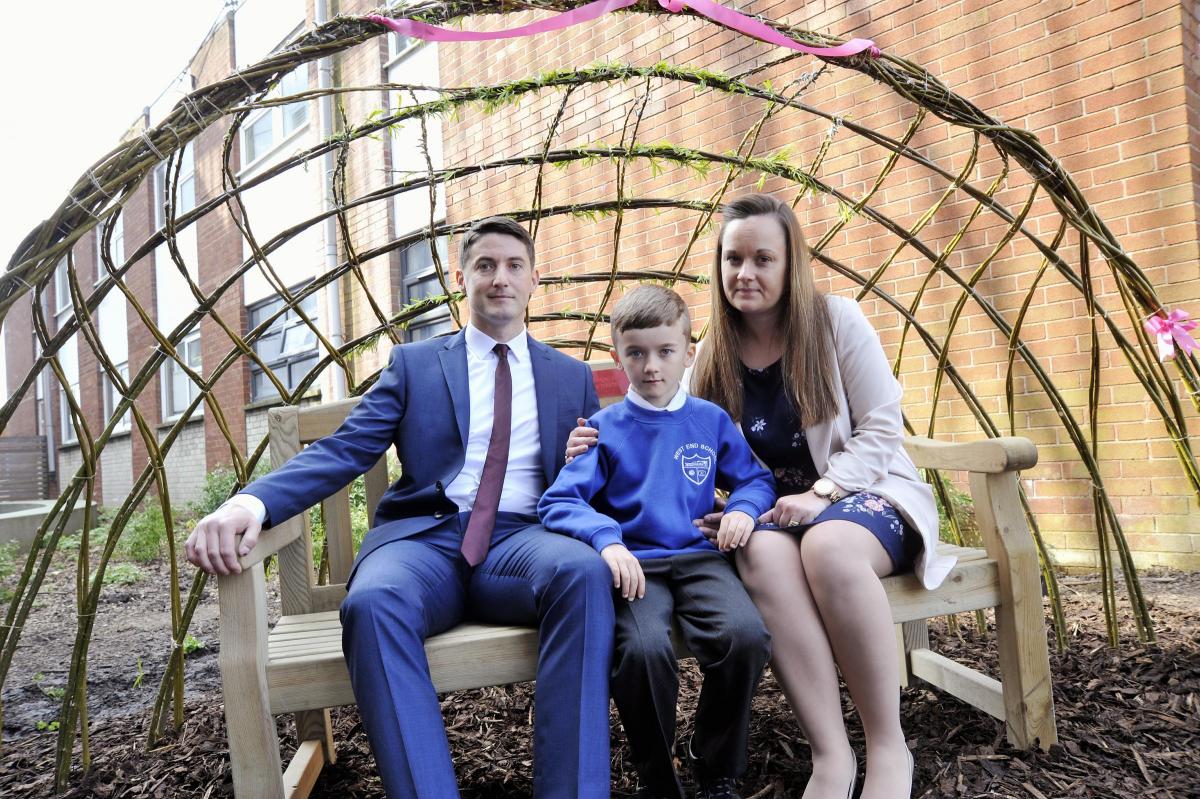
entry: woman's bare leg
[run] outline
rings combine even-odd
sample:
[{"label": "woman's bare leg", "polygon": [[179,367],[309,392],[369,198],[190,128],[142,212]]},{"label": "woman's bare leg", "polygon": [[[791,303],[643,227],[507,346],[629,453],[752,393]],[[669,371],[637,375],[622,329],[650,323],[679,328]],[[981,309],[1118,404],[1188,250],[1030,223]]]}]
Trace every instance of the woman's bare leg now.
[{"label": "woman's bare leg", "polygon": [[772,669],[812,749],[813,774],[803,795],[805,799],[845,799],[852,778],[854,759],[844,725],[836,667],[823,624],[807,584],[801,554],[800,539],[788,533],[763,530],[753,533],[749,545],[737,553],[739,572],[772,637]]},{"label": "woman's bare leg", "polygon": [[801,539],[801,556],[807,582],[833,653],[863,723],[867,753],[867,767],[862,799],[907,799],[911,794],[911,781],[907,747],[900,724],[898,660],[891,611],[880,578],[892,572],[892,561],[878,540],[866,529],[852,522],[830,521],[811,527]]}]

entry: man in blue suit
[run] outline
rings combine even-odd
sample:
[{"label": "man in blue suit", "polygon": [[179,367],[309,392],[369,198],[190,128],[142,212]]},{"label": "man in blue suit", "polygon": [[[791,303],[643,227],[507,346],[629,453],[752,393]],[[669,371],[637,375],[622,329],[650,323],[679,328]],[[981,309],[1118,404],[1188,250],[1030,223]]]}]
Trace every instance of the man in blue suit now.
[{"label": "man in blue suit", "polygon": [[261,531],[302,511],[348,484],[394,445],[403,474],[385,493],[353,567],[341,613],[344,651],[358,705],[388,796],[439,799],[458,795],[449,749],[423,646],[424,639],[469,618],[495,623],[536,625],[540,631],[536,695],[534,791],[541,798],[609,796],[608,671],[611,663],[613,619],[612,574],[604,562],[587,544],[545,531],[537,522],[536,504],[563,464],[567,435],[578,419],[597,412],[598,403],[589,367],[530,338],[524,327],[525,308],[538,282],[532,239],[514,220],[496,216],[476,224],[461,239],[459,281],[471,311],[470,324],[453,336],[395,347],[378,381],[333,434],[310,445],[281,468],[255,482],[197,525],[186,544],[188,560],[211,574],[238,572],[237,555],[250,553]]}]

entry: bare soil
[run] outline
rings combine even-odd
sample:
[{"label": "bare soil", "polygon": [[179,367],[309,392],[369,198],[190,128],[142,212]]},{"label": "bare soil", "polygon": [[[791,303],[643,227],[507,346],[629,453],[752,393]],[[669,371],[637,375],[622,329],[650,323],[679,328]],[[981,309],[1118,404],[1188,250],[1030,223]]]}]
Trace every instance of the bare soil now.
[{"label": "bare soil", "polygon": [[[902,718],[917,764],[914,797],[1111,797],[1126,795],[1183,799],[1200,795],[1200,574],[1154,573],[1142,578],[1157,627],[1158,642],[1140,645],[1126,623],[1122,648],[1107,647],[1097,580],[1064,577],[1065,610],[1072,627],[1069,649],[1051,654],[1060,744],[1047,751],[1020,752],[1005,744],[1003,726],[980,711],[923,687],[903,689]],[[145,743],[148,719],[170,645],[169,576],[165,567],[150,565],[137,585],[107,587],[99,612],[88,667],[93,760],[90,774],[76,773],[65,797],[231,797],[218,671],[215,586],[208,587],[191,632],[206,645],[187,658],[187,715],[185,725],[169,740],[149,752]],[[50,694],[65,684],[76,619],[73,570],[61,569],[43,588],[4,689],[3,747],[0,751],[0,797],[52,797],[54,733],[37,728],[54,720],[61,701]],[[442,704],[464,797],[522,797],[531,795],[532,689],[528,684],[452,694]],[[800,796],[808,774],[808,748],[769,672],[755,701],[749,770],[742,783],[743,795],[756,799]],[[334,712],[339,761],[323,772],[314,795],[322,797],[383,797],[357,712],[345,707]],[[995,636],[976,631],[968,615],[954,631],[940,621],[931,625],[935,648],[995,673]],[[629,795],[635,786],[620,728],[613,713],[613,795]],[[680,740],[685,740],[701,677],[692,662],[682,664]],[[862,731],[847,700],[847,723],[861,757]],[[296,746],[289,721],[279,719],[286,757]]]}]

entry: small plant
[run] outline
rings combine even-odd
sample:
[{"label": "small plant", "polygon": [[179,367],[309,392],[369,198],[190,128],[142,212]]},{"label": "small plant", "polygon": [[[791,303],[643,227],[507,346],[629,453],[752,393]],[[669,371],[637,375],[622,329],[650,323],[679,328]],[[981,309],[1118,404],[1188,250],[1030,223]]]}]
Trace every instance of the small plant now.
[{"label": "small plant", "polygon": [[207,646],[206,642],[197,638],[189,632],[183,642],[183,653],[185,658],[198,651],[206,650]]},{"label": "small plant", "polygon": [[121,534],[118,548],[121,553],[132,560],[144,563],[153,562],[165,552],[166,524],[162,509],[156,500],[152,500],[146,507],[132,515]]},{"label": "small plant", "polygon": [[46,676],[41,672],[38,672],[33,675],[33,681],[44,695],[52,699],[59,700],[65,695],[65,689],[61,687],[43,685]]},{"label": "small plant", "polygon": [[134,563],[111,563],[104,572],[103,583],[107,585],[132,585],[142,580],[144,576],[143,572]]},{"label": "small plant", "polygon": [[40,731],[54,732],[58,731],[60,724],[58,720],[54,720],[50,722],[39,720],[36,724],[36,728]]},{"label": "small plant", "polygon": [[141,658],[139,656],[136,660],[136,674],[133,682],[131,688],[135,689],[139,688],[144,677],[144,672]]}]

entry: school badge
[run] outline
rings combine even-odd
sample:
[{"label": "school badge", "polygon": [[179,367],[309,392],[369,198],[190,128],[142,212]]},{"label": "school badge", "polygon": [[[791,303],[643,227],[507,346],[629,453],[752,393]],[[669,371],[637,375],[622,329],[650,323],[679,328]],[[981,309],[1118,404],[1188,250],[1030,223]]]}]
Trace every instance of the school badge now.
[{"label": "school badge", "polygon": [[703,485],[710,472],[712,462],[712,458],[708,456],[700,456],[684,456],[681,460],[681,464],[684,475],[690,481],[697,485]]}]

